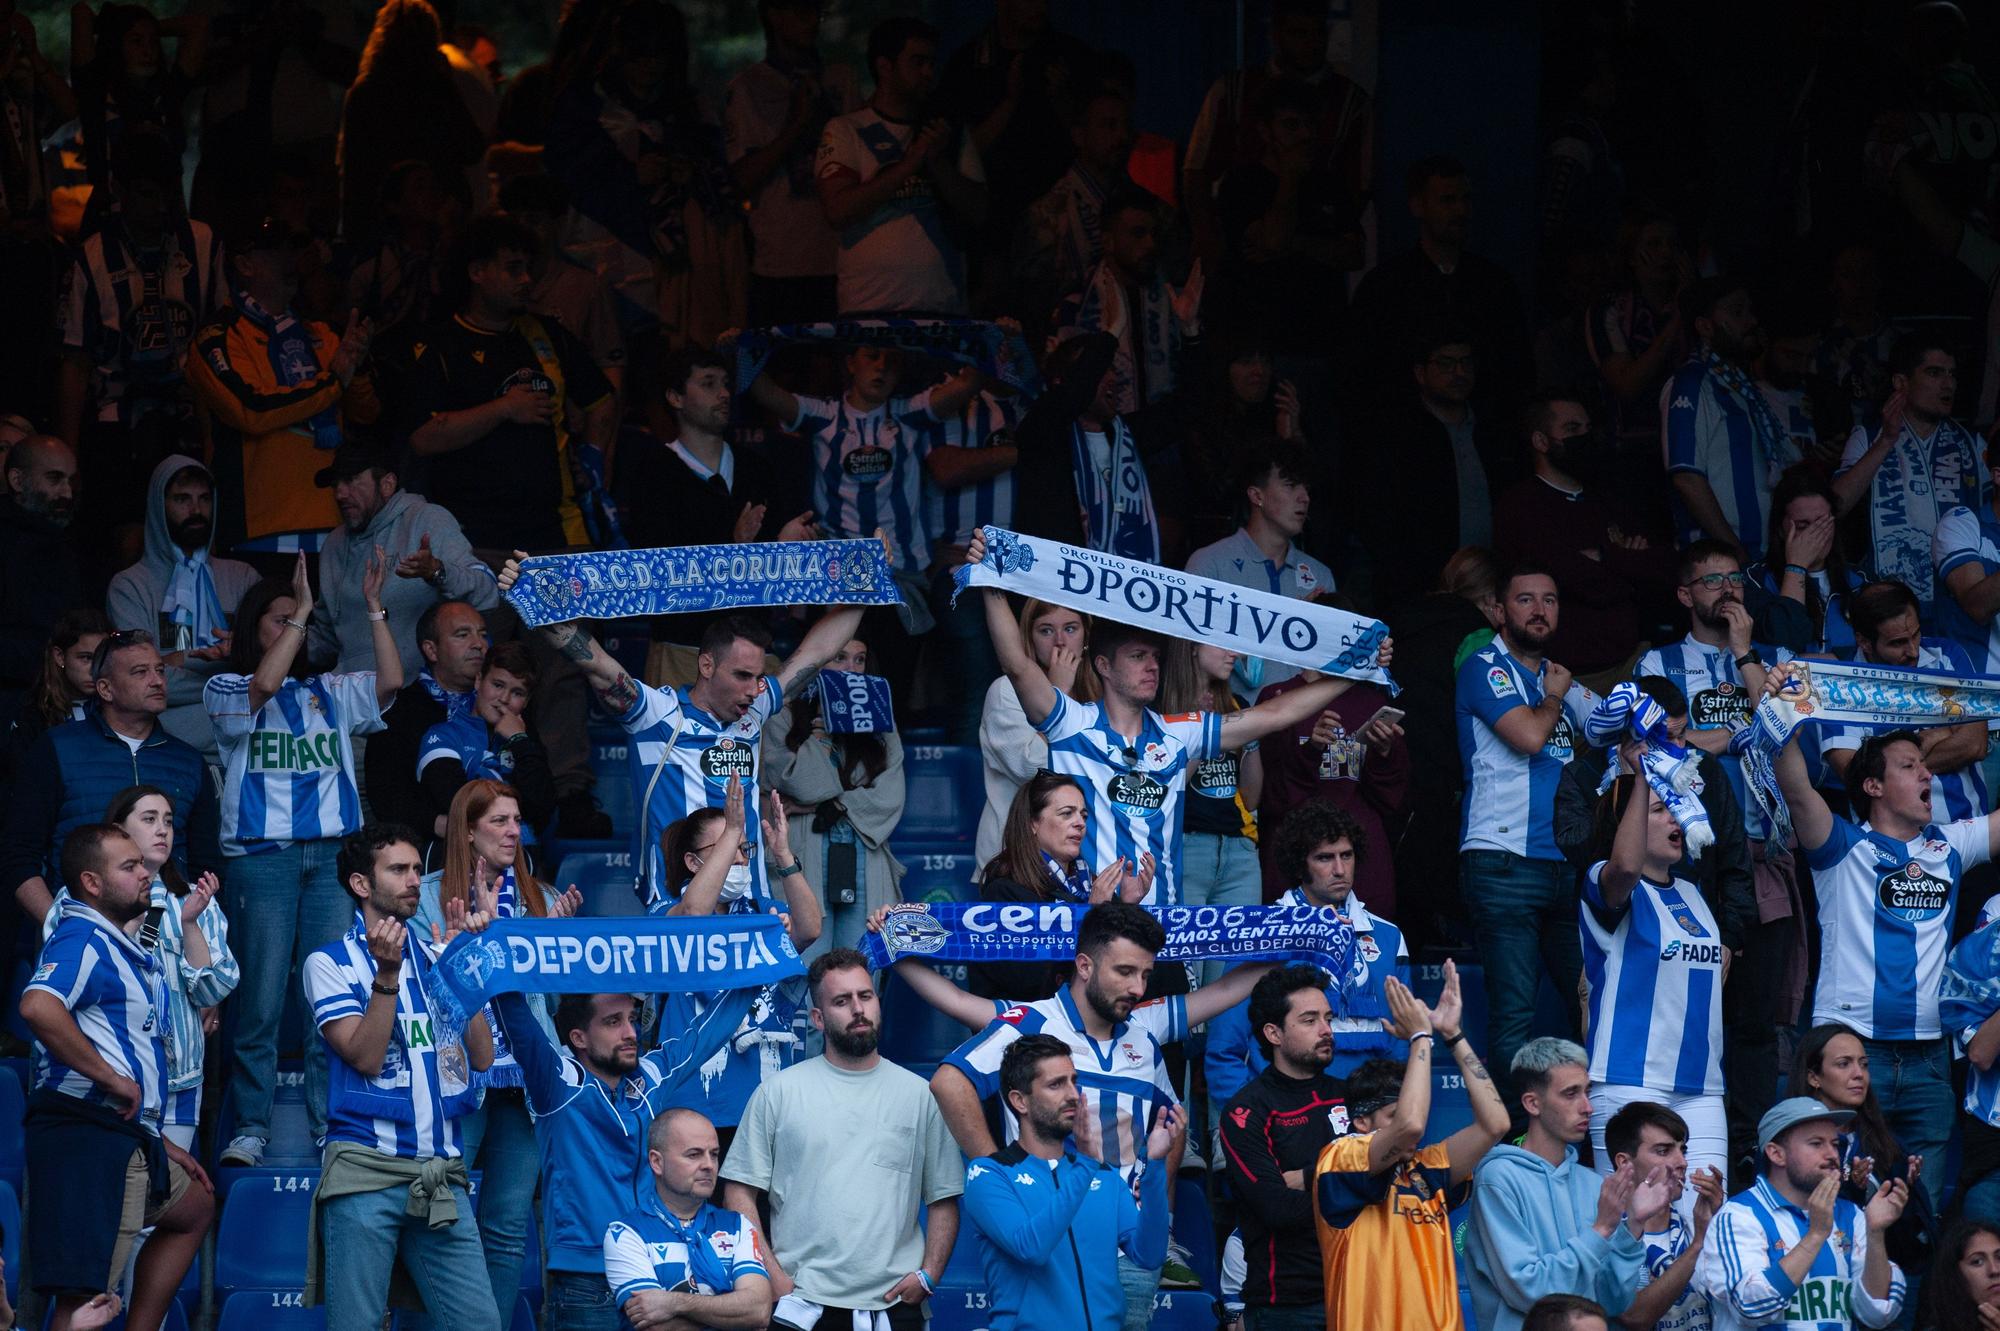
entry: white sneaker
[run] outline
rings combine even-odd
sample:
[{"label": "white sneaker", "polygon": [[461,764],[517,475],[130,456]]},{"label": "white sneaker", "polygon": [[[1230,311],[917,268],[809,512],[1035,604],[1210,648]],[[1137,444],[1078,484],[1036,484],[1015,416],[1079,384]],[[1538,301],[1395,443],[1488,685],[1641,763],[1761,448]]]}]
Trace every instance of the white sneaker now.
[{"label": "white sneaker", "polygon": [[261,1164],[267,1143],[265,1138],[252,1135],[240,1135],[233,1138],[221,1153],[218,1162],[219,1166],[257,1167]]}]

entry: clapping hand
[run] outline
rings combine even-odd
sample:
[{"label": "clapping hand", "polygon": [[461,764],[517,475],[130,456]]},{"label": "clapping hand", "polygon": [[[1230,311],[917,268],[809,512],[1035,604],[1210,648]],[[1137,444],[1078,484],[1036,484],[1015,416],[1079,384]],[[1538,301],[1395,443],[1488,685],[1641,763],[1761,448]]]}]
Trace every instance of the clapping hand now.
[{"label": "clapping hand", "polygon": [[764,814],[761,820],[765,854],[782,866],[793,862],[789,840],[789,824],[779,793],[774,789],[766,793]]},{"label": "clapping hand", "polygon": [[386,551],[379,544],[374,546],[365,568],[362,586],[365,610],[371,615],[381,613],[383,609],[381,597],[390,565]]},{"label": "clapping hand", "polygon": [[309,618],[314,604],[305,555],[302,550],[297,556],[292,584],[294,604],[293,619],[303,625]]},{"label": "clapping hand", "polygon": [[219,891],[219,881],[212,871],[203,874],[189,886],[188,891],[181,901],[179,910],[180,918],[184,926],[195,925],[200,916]]},{"label": "clapping hand", "polygon": [[578,887],[573,884],[549,903],[548,918],[557,919],[573,918],[579,914],[583,903],[583,895]]},{"label": "clapping hand", "polygon": [[1723,1178],[1720,1170],[1711,1166],[1693,1170],[1688,1177],[1696,1193],[1693,1214],[1694,1227],[1697,1235],[1704,1234],[1708,1226],[1725,1201]]},{"label": "clapping hand", "polygon": [[1447,1039],[1460,1034],[1463,1008],[1463,1001],[1459,977],[1454,961],[1447,959],[1443,965],[1444,985],[1437,1003],[1429,1009],[1431,1028],[1437,1036]]},{"label": "clapping hand", "polygon": [[1276,433],[1280,439],[1293,440],[1301,433],[1302,414],[1298,392],[1291,380],[1279,380],[1273,392],[1276,414]]},{"label": "clapping hand", "polygon": [[753,502],[744,504],[735,522],[731,538],[733,543],[745,543],[753,541],[762,529],[767,511],[767,505]]},{"label": "clapping hand", "polygon": [[394,983],[399,977],[407,935],[405,927],[401,922],[392,918],[382,918],[367,927],[367,942],[370,954],[377,967],[376,979],[386,985]]},{"label": "clapping hand", "polygon": [[1156,864],[1151,852],[1142,852],[1136,872],[1126,876],[1121,884],[1121,899],[1130,904],[1137,904],[1143,901],[1150,890],[1156,871]]},{"label": "clapping hand", "polygon": [[1902,1179],[1891,1179],[1883,1182],[1868,1203],[1865,1210],[1866,1221],[1870,1230],[1878,1233],[1887,1229],[1900,1219],[1909,1200],[1909,1186]]},{"label": "clapping hand", "polygon": [[1643,1232],[1648,1225],[1667,1208],[1675,1192],[1664,1166],[1655,1166],[1645,1179],[1634,1188],[1629,1206],[1628,1223],[1635,1236]]},{"label": "clapping hand", "polygon": [[1433,1030],[1430,1010],[1420,1003],[1401,981],[1392,976],[1385,981],[1384,993],[1392,1016],[1382,1019],[1383,1028],[1396,1038],[1406,1042],[1421,1034],[1431,1034]]},{"label": "clapping hand", "polygon": [[1088,1101],[1079,1090],[1079,1102],[1071,1132],[1071,1137],[1078,1155],[1084,1158],[1101,1162],[1103,1158],[1102,1126]]},{"label": "clapping hand", "polygon": [[[1841,1178],[1838,1172],[1826,1174],[1810,1195],[1807,1203],[1808,1233],[1824,1238],[1832,1233],[1835,1208],[1841,1184]],[[1900,1203],[1897,1208],[1900,1213]]]},{"label": "clapping hand", "polygon": [[1128,862],[1123,856],[1093,875],[1090,900],[1093,905],[1113,900],[1125,878]]},{"label": "clapping hand", "polygon": [[441,935],[438,924],[432,922],[432,942],[439,948],[447,947],[460,933],[480,933],[491,925],[494,917],[490,911],[470,908],[467,902],[455,899],[444,902],[445,923]]},{"label": "clapping hand", "polygon": [[397,576],[404,579],[428,580],[434,577],[443,566],[431,549],[430,536],[425,534],[420,537],[419,549],[399,559],[396,569]]},{"label": "clapping hand", "polygon": [[[1160,1111],[1147,1138],[1147,1160],[1158,1162],[1168,1158],[1177,1144],[1185,1139],[1187,1123],[1185,1111],[1178,1105],[1169,1104]],[[1080,1106],[1078,1115],[1079,1121],[1085,1116],[1084,1107]]]},{"label": "clapping hand", "polygon": [[1637,1181],[1634,1167],[1629,1160],[1607,1176],[1601,1184],[1596,1218],[1593,1226],[1601,1235],[1610,1236],[1624,1219],[1637,1187]]},{"label": "clapping hand", "polygon": [[1201,261],[1196,259],[1190,269],[1187,280],[1178,290],[1171,291],[1171,304],[1175,319],[1185,331],[1197,326],[1205,282]]}]

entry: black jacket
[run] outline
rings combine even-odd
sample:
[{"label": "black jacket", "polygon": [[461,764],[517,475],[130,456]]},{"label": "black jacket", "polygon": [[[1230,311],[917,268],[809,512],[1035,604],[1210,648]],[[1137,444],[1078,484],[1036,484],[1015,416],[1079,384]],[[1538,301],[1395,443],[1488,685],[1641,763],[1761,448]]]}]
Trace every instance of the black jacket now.
[{"label": "black jacket", "polygon": [[428,842],[433,829],[426,812],[429,807],[417,777],[417,761],[424,733],[432,726],[446,720],[446,707],[432,698],[421,679],[404,686],[384,714],[385,729],[369,737],[364,756],[365,789],[372,819],[407,824]]},{"label": "black jacket", "polygon": [[[44,650],[53,625],[65,611],[91,603],[84,593],[77,548],[68,529],[56,525],[42,515],[24,510],[10,497],[0,497],[0,721],[12,717],[24,692],[41,675]],[[154,625],[136,625],[127,627],[153,629]]]},{"label": "black jacket", "polygon": [[[1717,920],[1724,944],[1734,951],[1742,949],[1748,932],[1759,923],[1751,856],[1738,801],[1726,771],[1715,756],[1701,751],[1698,764],[1704,787],[1700,798],[1715,838],[1693,867],[1695,883]],[[1584,747],[1562,773],[1556,793],[1553,832],[1558,846],[1571,863],[1583,871],[1609,855],[1610,845],[1595,834],[1597,790],[1612,750]]]},{"label": "black jacket", "polygon": [[[1004,963],[968,963],[967,970],[967,989],[978,996],[1023,1002],[1047,998],[1068,982],[1072,966],[1067,962],[1030,962]],[[980,883],[980,899],[984,901],[1023,902],[1044,902],[1047,897],[1011,879],[988,874]]]}]

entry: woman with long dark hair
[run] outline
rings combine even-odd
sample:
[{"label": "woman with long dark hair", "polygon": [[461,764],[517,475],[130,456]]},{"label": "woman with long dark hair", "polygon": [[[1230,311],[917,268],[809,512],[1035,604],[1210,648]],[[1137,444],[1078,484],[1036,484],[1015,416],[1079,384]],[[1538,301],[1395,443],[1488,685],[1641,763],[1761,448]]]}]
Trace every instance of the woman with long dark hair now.
[{"label": "woman with long dark hair", "polygon": [[345,96],[337,151],[342,239],[353,245],[373,243],[383,184],[394,164],[420,160],[433,168],[436,181],[450,193],[463,195],[466,169],[481,160],[487,143],[456,88],[449,61],[442,51],[439,17],[427,0],[386,0],[377,12],[353,84]]},{"label": "woman with long dark hair", "polygon": [[[1183,904],[1191,906],[1257,905],[1262,901],[1262,876],[1258,856],[1259,835],[1258,812],[1264,786],[1263,757],[1255,745],[1242,750],[1221,752],[1196,762],[1188,769],[1183,807],[1183,840],[1180,869]],[[1239,654],[1214,644],[1172,640],[1165,645],[1156,710],[1167,716],[1204,710],[1226,715],[1245,706],[1229,687]],[[1201,964],[1203,982],[1217,978],[1227,966],[1213,960]]]},{"label": "woman with long dark hair", "polygon": [[[346,934],[355,917],[354,901],[335,871],[340,841],[362,825],[352,737],[381,730],[383,710],[403,685],[402,662],[380,601],[390,561],[378,546],[366,569],[363,591],[377,669],[371,672],[309,674],[302,656],[314,600],[303,554],[298,558],[292,580],[264,579],[247,591],[238,607],[227,666],[205,684],[203,696],[225,771],[221,840],[227,867],[229,910],[244,935],[244,971],[235,1041],[236,1134],[220,1155],[223,1164],[258,1166],[267,1137],[280,1015],[306,956]],[[324,1041],[307,1041],[305,1075],[308,1116],[316,1137],[324,1133],[328,1074]]]},{"label": "woman with long dark hair", "polygon": [[[1149,856],[1136,868],[1121,859],[1096,871],[1082,858],[1087,822],[1087,801],[1075,777],[1040,770],[1018,790],[1007,811],[1000,850],[982,868],[978,885],[982,901],[1069,903],[1084,907],[1117,898],[1137,903],[1150,887],[1154,867]],[[974,963],[968,966],[967,989],[983,997],[1028,1001],[1048,997],[1067,980],[1068,962]]]},{"label": "woman with long dark hair", "polygon": [[[87,174],[94,193],[108,182],[112,148],[122,134],[135,126],[148,125],[164,134],[178,151],[186,149],[185,107],[205,60],[206,21],[196,14],[161,21],[151,10],[139,4],[106,3],[94,15],[86,4],[72,8],[72,77]],[[92,198],[90,216],[101,216],[110,206],[109,199]],[[167,63],[162,46],[163,36],[176,40],[175,59]]]},{"label": "woman with long dark hair", "polygon": [[1911,1193],[1900,1219],[1888,1231],[1888,1254],[1907,1274],[1925,1271],[1937,1244],[1936,1209],[1919,1171],[1942,1168],[1943,1161],[1923,1161],[1907,1155],[1885,1116],[1872,1088],[1868,1054],[1859,1035],[1844,1025],[1829,1023],[1812,1027],[1796,1049],[1788,1094],[1809,1096],[1832,1108],[1852,1111],[1855,1116],[1848,1130],[1842,1134],[1843,1196],[1864,1207],[1883,1181],[1904,1179]]},{"label": "woman with long dark hair", "polygon": [[113,630],[104,614],[88,607],[65,611],[52,627],[43,655],[41,674],[29,687],[21,709],[10,728],[7,747],[9,772],[14,761],[43,731],[83,716],[85,707],[95,695],[90,675],[91,660],[101,640]]},{"label": "woman with long dark hair", "polygon": [[[833,735],[826,730],[821,699],[816,694],[790,699],[762,732],[762,760],[768,788],[782,797],[791,845],[821,893],[826,926],[818,948],[857,946],[871,910],[898,901],[904,868],[886,844],[904,814],[905,792],[902,742],[895,732]],[[852,639],[828,664],[828,669],[866,675],[869,650],[860,639]]]},{"label": "woman with long dark hair", "polygon": [[1838,530],[1838,499],[1827,480],[1809,466],[1802,463],[1786,470],[1773,488],[1766,545],[1767,559],[1749,568],[1749,576],[1769,593],[1803,604],[1813,627],[1807,651],[1852,658],[1856,650],[1855,633],[1846,618],[1848,594],[1870,580],[1865,571],[1850,568],[1841,549]]},{"label": "woman with long dark hair", "polygon": [[1968,1217],[1954,1222],[1939,1241],[1937,1254],[1924,1288],[1921,1308],[1916,1321],[1917,1331],[1995,1331],[2000,1328],[2000,1228],[1985,1220]]}]

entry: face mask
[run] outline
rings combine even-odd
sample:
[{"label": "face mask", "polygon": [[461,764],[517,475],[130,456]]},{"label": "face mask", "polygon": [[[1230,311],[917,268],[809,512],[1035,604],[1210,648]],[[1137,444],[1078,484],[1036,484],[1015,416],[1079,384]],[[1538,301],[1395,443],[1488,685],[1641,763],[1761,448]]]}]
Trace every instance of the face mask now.
[{"label": "face mask", "polygon": [[728,870],[719,897],[720,901],[731,902],[744,898],[750,892],[752,884],[752,875],[750,867],[744,864],[732,864]]}]

